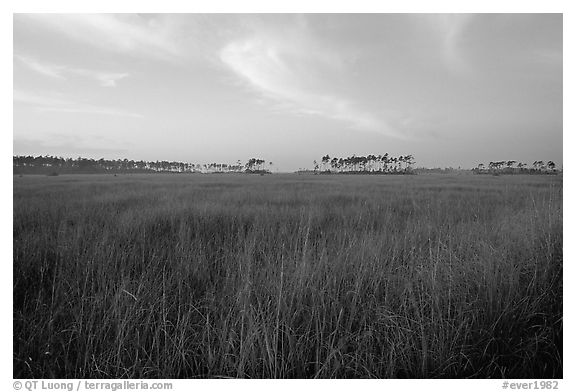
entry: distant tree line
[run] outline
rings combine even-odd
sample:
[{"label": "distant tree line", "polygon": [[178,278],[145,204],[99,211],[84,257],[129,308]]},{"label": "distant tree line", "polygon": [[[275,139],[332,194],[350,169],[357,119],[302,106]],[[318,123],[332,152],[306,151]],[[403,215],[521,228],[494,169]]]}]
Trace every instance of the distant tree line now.
[{"label": "distant tree line", "polygon": [[553,174],[557,173],[556,164],[552,161],[547,162],[540,160],[534,161],[530,167],[525,163],[514,160],[507,160],[505,161],[490,161],[487,166],[483,163],[478,164],[478,166],[471,171],[477,174]]},{"label": "distant tree line", "polygon": [[383,155],[375,155],[371,154],[366,156],[358,156],[354,155],[350,157],[343,158],[337,157],[331,157],[328,155],[323,156],[319,164],[315,159],[313,163],[315,173],[334,173],[357,174],[402,174],[413,173],[412,166],[415,163],[413,155],[407,155],[394,157],[386,153]]},{"label": "distant tree line", "polygon": [[65,158],[46,155],[47,156],[13,156],[13,170],[15,174],[48,174],[71,173],[152,173],[156,172],[173,173],[196,173],[267,172],[263,166],[265,160],[252,158],[245,164],[242,164],[240,160],[233,164],[225,163],[215,163],[201,164],[173,161],[150,161],[121,159],[111,160],[102,158],[97,160],[89,158]]}]

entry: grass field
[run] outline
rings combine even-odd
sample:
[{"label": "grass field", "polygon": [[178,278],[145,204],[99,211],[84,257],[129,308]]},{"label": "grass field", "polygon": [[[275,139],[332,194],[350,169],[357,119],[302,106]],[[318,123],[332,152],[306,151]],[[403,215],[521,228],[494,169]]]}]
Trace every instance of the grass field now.
[{"label": "grass field", "polygon": [[13,258],[14,378],[183,378],[204,377],[297,378],[368,377],[457,377],[562,378],[562,176],[497,176],[449,175],[390,176],[236,175],[73,175],[56,177],[36,176],[14,177]]}]

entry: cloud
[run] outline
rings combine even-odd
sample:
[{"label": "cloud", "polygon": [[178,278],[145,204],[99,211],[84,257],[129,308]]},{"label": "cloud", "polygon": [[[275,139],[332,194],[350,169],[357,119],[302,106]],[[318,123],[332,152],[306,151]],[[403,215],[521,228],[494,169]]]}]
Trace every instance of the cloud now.
[{"label": "cloud", "polygon": [[439,40],[443,57],[445,62],[448,67],[456,71],[463,71],[467,70],[468,66],[462,54],[461,47],[462,38],[467,26],[473,18],[474,14],[428,14],[422,15],[429,23],[433,31],[435,31]]},{"label": "cloud", "polygon": [[19,55],[13,56],[29,69],[45,76],[57,79],[65,79],[63,73],[64,67],[58,66],[51,64],[42,63],[31,57]]},{"label": "cloud", "polygon": [[[36,154],[41,151],[44,154],[60,156],[70,156],[75,157],[79,155],[105,155],[110,156],[126,154],[130,149],[118,147],[119,143],[118,140],[100,140],[95,137],[84,136],[80,138],[73,135],[48,135],[46,139],[19,137],[14,138],[13,143],[13,149],[15,154]],[[113,144],[116,147],[108,147]]]},{"label": "cloud", "polygon": [[84,69],[71,69],[70,72],[75,74],[84,76],[98,81],[101,87],[115,87],[117,86],[116,82],[129,76],[129,73],[107,73],[96,71]]},{"label": "cloud", "polygon": [[72,101],[55,96],[15,90],[13,96],[14,103],[30,105],[36,107],[39,111],[46,112],[79,113],[107,115],[128,117],[143,118],[143,116],[139,114],[108,107]]},{"label": "cloud", "polygon": [[146,15],[110,14],[17,14],[15,18],[24,18],[32,21],[36,25],[63,34],[72,40],[104,50],[135,55],[143,57],[174,61],[182,54],[176,42],[169,17]]},{"label": "cloud", "polygon": [[116,81],[123,79],[129,75],[126,73],[120,73],[118,74],[100,74],[96,77],[100,82],[102,87],[115,87],[116,85]]},{"label": "cloud", "polygon": [[116,82],[129,76],[129,73],[112,73],[80,68],[71,67],[44,62],[29,56],[15,55],[14,57],[20,61],[25,66],[29,69],[42,75],[57,79],[64,80],[73,75],[81,76],[95,80],[103,87],[116,87]]},{"label": "cloud", "polygon": [[391,135],[398,136],[383,120],[364,110],[358,108],[353,101],[339,95],[326,92],[326,84],[330,84],[330,76],[341,70],[341,64],[333,53],[323,53],[320,47],[310,47],[310,43],[302,39],[298,40],[282,39],[269,34],[264,34],[243,40],[235,40],[224,46],[220,52],[220,60],[243,81],[262,95],[276,102],[276,107],[299,114],[314,115],[345,122],[355,129],[378,131]]}]

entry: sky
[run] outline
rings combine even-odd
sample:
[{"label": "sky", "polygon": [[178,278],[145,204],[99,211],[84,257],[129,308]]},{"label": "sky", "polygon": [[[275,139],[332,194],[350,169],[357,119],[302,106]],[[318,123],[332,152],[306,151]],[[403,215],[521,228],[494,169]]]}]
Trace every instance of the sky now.
[{"label": "sky", "polygon": [[389,153],[394,156],[412,154],[418,167],[474,167],[479,163],[500,160],[514,160],[531,163],[535,160],[552,160],[562,166],[562,14],[56,14],[14,14],[13,57],[13,151],[15,155],[53,155],[69,157],[233,163],[255,157],[274,162],[274,170],[287,171],[313,167],[312,162],[327,154],[333,157]]}]

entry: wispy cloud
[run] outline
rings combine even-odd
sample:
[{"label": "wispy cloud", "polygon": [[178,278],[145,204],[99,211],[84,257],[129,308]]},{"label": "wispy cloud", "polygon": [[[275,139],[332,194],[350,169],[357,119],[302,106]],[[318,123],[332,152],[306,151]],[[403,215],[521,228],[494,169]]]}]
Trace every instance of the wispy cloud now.
[{"label": "wispy cloud", "polygon": [[116,87],[116,82],[129,76],[129,73],[118,73],[104,72],[95,70],[65,66],[42,61],[30,56],[18,55],[13,56],[22,64],[29,69],[42,75],[56,79],[65,80],[71,76],[80,76],[95,80],[103,87]]},{"label": "wispy cloud", "polygon": [[117,87],[117,81],[125,78],[130,75],[127,73],[108,73],[91,70],[83,69],[71,69],[70,72],[75,74],[84,76],[95,80],[99,83],[101,87]]},{"label": "wispy cloud", "polygon": [[358,107],[352,100],[342,96],[330,93],[321,87],[330,84],[330,80],[323,80],[321,72],[329,63],[336,64],[333,70],[340,66],[333,53],[326,54],[331,61],[323,61],[322,52],[316,47],[313,52],[304,41],[296,43],[276,38],[254,36],[250,38],[231,42],[220,50],[220,60],[242,80],[262,95],[274,101],[278,107],[300,114],[315,115],[348,123],[351,127],[364,130],[378,131],[391,135],[396,134],[384,121],[371,113]]},{"label": "wispy cloud", "polygon": [[473,18],[474,14],[427,14],[422,16],[429,21],[432,28],[438,35],[442,53],[445,62],[448,67],[456,71],[463,71],[469,67],[462,54],[461,47],[461,43],[463,35],[467,27]]},{"label": "wispy cloud", "polygon": [[33,154],[41,151],[45,154],[60,156],[97,155],[117,156],[121,154],[126,154],[129,150],[125,142],[120,142],[117,140],[102,140],[98,137],[83,135],[79,138],[78,135],[63,135],[47,134],[45,138],[31,137],[15,137],[13,141],[14,152],[21,154]]},{"label": "wispy cloud", "polygon": [[33,58],[28,56],[18,55],[13,55],[18,61],[29,69],[43,75],[51,78],[60,79],[65,79],[63,73],[64,67],[54,65],[41,62]]},{"label": "wispy cloud", "polygon": [[107,115],[128,117],[143,118],[141,114],[134,113],[124,110],[74,101],[56,96],[18,90],[14,90],[13,99],[14,103],[31,105],[37,108],[39,111],[46,112],[79,113]]},{"label": "wispy cloud", "polygon": [[176,60],[181,55],[181,51],[175,39],[169,17],[146,15],[110,14],[19,14],[15,17],[33,20],[35,26],[40,26],[66,35],[69,39],[104,50],[146,57],[153,57],[164,60]]}]

